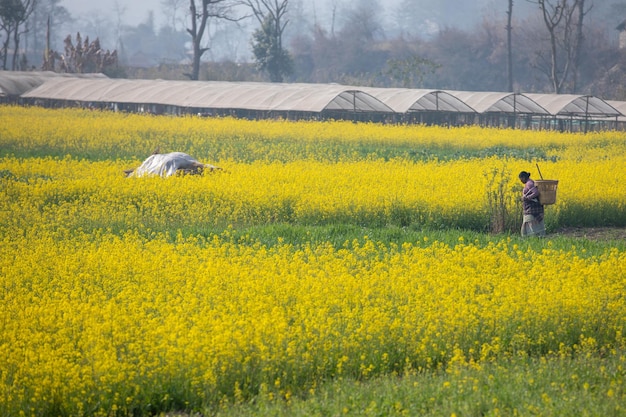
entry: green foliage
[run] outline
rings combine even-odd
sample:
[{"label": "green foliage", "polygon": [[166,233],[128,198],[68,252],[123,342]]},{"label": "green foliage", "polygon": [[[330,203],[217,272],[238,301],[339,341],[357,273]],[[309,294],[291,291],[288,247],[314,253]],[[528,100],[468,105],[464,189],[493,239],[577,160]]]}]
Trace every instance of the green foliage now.
[{"label": "green foliage", "polygon": [[520,227],[519,214],[521,211],[521,206],[513,195],[521,195],[521,188],[519,184],[514,193],[510,192],[513,173],[509,170],[505,168],[492,168],[492,170],[483,174],[487,180],[486,194],[486,207],[490,215],[490,231],[494,233],[501,233],[505,231],[512,232]]},{"label": "green foliage", "polygon": [[0,0],[0,20],[5,26],[9,27],[13,25],[21,23],[24,19],[27,11],[22,1],[18,0]]},{"label": "green foliage", "polygon": [[[611,248],[626,250],[626,242],[620,238],[591,240],[586,238],[574,237],[559,233],[554,233],[547,239],[522,239],[516,230],[511,233],[496,235],[465,229],[435,229],[391,226],[377,227],[366,227],[349,224],[336,224],[320,226],[309,226],[281,223],[261,225],[228,230],[227,236],[235,242],[253,245],[260,243],[269,247],[282,242],[296,246],[315,245],[329,243],[338,248],[355,241],[363,243],[367,240],[382,242],[387,245],[401,246],[404,242],[427,247],[433,242],[439,242],[453,247],[461,243],[471,243],[478,247],[486,247],[508,239],[522,250],[531,250],[539,252],[545,249],[550,249],[567,251],[577,247],[580,257],[589,257],[601,255]],[[189,229],[186,233],[206,236],[219,235],[223,237],[224,229]]]},{"label": "green foliage", "polygon": [[254,32],[253,37],[253,51],[256,61],[258,70],[268,72],[271,82],[282,82],[284,77],[291,74],[293,70],[293,62],[288,51],[282,47],[279,28],[277,28],[275,20],[268,16],[263,22],[262,27]]},{"label": "green foliage", "polygon": [[622,416],[626,410],[624,403],[626,392],[624,388],[624,352],[612,352],[604,357],[583,353],[570,357],[551,357],[547,359],[515,358],[478,366],[453,364],[433,373],[418,373],[402,376],[388,375],[365,381],[346,379],[330,381],[312,392],[299,394],[291,399],[260,397],[248,403],[229,404],[217,409],[211,408],[205,411],[209,414],[221,417],[237,416],[278,417],[321,416],[486,416],[569,416],[578,415],[601,416]]},{"label": "green foliage", "polygon": [[405,59],[391,59],[387,61],[387,66],[383,73],[383,75],[388,77],[400,86],[404,88],[423,88],[424,75],[427,74],[433,73],[441,66],[430,60],[415,55]]}]

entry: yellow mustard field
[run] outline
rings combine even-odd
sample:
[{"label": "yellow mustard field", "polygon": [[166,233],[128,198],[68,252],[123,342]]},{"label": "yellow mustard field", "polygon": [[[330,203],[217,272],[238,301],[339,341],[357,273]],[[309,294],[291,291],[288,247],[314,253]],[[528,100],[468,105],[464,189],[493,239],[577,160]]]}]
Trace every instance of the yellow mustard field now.
[{"label": "yellow mustard field", "polygon": [[[312,224],[344,223],[463,228],[488,231],[490,219],[488,192],[503,181],[505,202],[511,217],[517,219],[522,211],[516,198],[521,188],[515,178],[518,172],[531,165],[526,161],[494,157],[445,161],[409,161],[404,159],[331,162],[307,160],[241,163],[226,160],[222,165],[226,171],[198,177],[127,179],[120,172],[129,165],[118,161],[78,161],[73,159],[31,158],[22,159],[7,157],[0,161],[0,169],[15,179],[6,183],[6,226],[25,227],[25,223],[56,227],[56,221],[89,229],[115,227],[159,230],[163,228],[182,227],[206,228],[216,226],[263,224],[269,222]],[[558,204],[546,208],[546,222],[553,228],[563,225],[625,225],[626,185],[622,180],[626,161],[623,157],[592,160],[584,163],[574,160],[542,163],[542,169],[559,179]],[[489,169],[506,175],[503,180],[498,176],[495,183]]]},{"label": "yellow mustard field", "polygon": [[[157,117],[82,111],[0,107],[0,415],[124,415],[195,409],[261,395],[283,397],[315,391],[324,380],[438,370],[453,361],[475,366],[512,357],[533,357],[610,352],[626,348],[626,255],[619,245],[588,253],[584,244],[519,239],[515,231],[487,243],[471,240],[463,230],[488,231],[494,215],[493,195],[500,198],[513,225],[519,216],[517,172],[525,169],[560,181],[557,204],[546,207],[546,221],[552,230],[562,226],[593,225],[626,226],[626,135],[617,131],[584,135],[487,129],[363,124]],[[374,240],[365,235],[339,245],[302,239],[293,244],[276,235],[270,245],[236,232],[273,223],[301,229],[347,224],[370,230],[392,226],[424,231],[419,239],[398,243]],[[121,170],[137,166],[157,146],[163,151],[183,151],[225,169],[221,172],[165,178],[125,178]],[[457,230],[456,241],[445,243],[429,237],[433,229]],[[616,395],[626,396],[622,386]]]},{"label": "yellow mustard field", "polygon": [[626,305],[626,255],[616,249],[595,257],[584,257],[580,251],[546,249],[539,252],[505,241],[483,247],[461,241],[455,246],[426,241],[389,246],[367,240],[337,248],[327,245],[295,247],[281,244],[271,247],[233,242],[227,236],[208,238],[151,236],[71,233],[67,236],[29,231],[19,238],[5,235],[2,245],[2,325],[0,410],[51,408],[60,402],[68,413],[106,415],[117,408],[128,410],[150,403],[168,404],[168,399],[182,398],[193,404],[213,403],[259,392],[287,397],[304,389],[313,390],[320,381],[341,376],[364,377],[374,374],[435,369],[453,357],[478,364],[508,356],[557,355],[624,348]]},{"label": "yellow mustard field", "polygon": [[[517,173],[523,170],[533,172],[532,178],[540,179],[537,163],[546,179],[559,179],[558,204],[548,207],[547,224],[550,230],[563,226],[626,226],[625,206],[626,138],[624,132],[595,132],[588,135],[491,129],[377,125],[342,122],[293,122],[161,117],[68,110],[25,109],[17,107],[0,108],[0,145],[3,150],[0,171],[19,180],[14,192],[23,196],[27,193],[34,204],[42,199],[49,210],[65,210],[54,197],[70,192],[75,198],[89,198],[92,204],[82,208],[81,222],[123,216],[131,227],[158,227],[166,220],[180,226],[204,224],[219,225],[280,221],[320,224],[341,221],[369,223],[464,228],[488,230],[492,221],[493,193],[496,189],[512,225],[519,218]],[[120,171],[135,167],[157,147],[161,152],[184,151],[201,160],[224,167],[227,173],[193,180],[169,179],[166,187],[161,179],[127,182]],[[142,201],[132,211],[127,202]]]},{"label": "yellow mustard field", "polygon": [[[528,150],[528,154],[538,156],[542,148],[573,149],[572,157],[583,149],[590,150],[592,156],[598,150],[624,147],[624,133],[617,131],[593,132],[589,134],[490,129],[471,126],[452,129],[438,126],[390,125],[336,121],[319,122],[315,121],[286,122],[273,120],[259,120],[255,121],[227,118],[210,118],[154,116],[123,113],[107,113],[69,109],[46,109],[3,106],[0,110],[0,137],[4,143],[19,142],[20,149],[33,151],[45,147],[64,155],[63,151],[73,154],[90,152],[91,157],[125,153],[143,159],[158,146],[184,151],[203,159],[234,159],[240,152],[240,147],[245,147],[250,156],[268,160],[284,157],[283,153],[304,144],[313,150],[332,155],[335,149],[343,144],[379,144],[385,146],[410,145],[416,153],[428,148],[483,149],[503,146]],[[271,143],[271,150],[264,145]]]}]

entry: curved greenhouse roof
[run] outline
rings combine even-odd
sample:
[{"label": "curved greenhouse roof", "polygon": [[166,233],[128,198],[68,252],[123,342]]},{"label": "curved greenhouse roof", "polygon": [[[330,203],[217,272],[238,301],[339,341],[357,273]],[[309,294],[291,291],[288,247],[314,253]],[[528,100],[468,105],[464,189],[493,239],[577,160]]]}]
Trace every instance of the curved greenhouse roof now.
[{"label": "curved greenhouse roof", "polygon": [[[626,122],[626,104],[619,104],[588,95],[515,93],[511,92],[480,92],[426,89],[360,87],[335,84],[278,83],[246,82],[127,79],[110,79],[101,74],[57,74],[50,72],[20,72],[0,71],[0,97],[17,97],[29,104],[83,106],[129,111],[178,114],[191,113],[205,115],[231,115],[237,117],[278,117],[299,118],[304,117],[327,118],[332,117],[390,122],[399,121],[418,123],[458,125],[473,124],[527,128],[591,129],[614,128],[618,126],[617,122]],[[581,117],[593,123],[580,124]]]},{"label": "curved greenhouse roof", "polygon": [[621,113],[605,101],[597,97],[588,95],[558,94],[526,94],[532,99],[550,112],[553,116],[604,117],[616,117],[621,115]]},{"label": "curved greenhouse roof", "polygon": [[186,107],[214,109],[241,109],[265,111],[287,111],[320,113],[325,110],[392,113],[391,108],[369,94],[349,87],[337,85],[258,83],[246,82],[242,83],[226,82],[111,79],[95,80],[69,79],[51,80],[22,96],[26,98],[96,102],[145,104],[159,104]]},{"label": "curved greenhouse roof", "polygon": [[523,113],[541,115],[548,115],[547,110],[533,100],[527,95],[519,93],[503,92],[482,92],[460,91],[447,91],[451,94],[461,100],[474,109],[479,113],[503,113],[514,114]]},{"label": "curved greenhouse roof", "polygon": [[384,88],[362,87],[361,89],[375,97],[399,113],[403,113],[423,111],[433,111],[463,113],[475,113],[475,110],[457,97],[445,91],[439,90],[416,89],[394,88]]},{"label": "curved greenhouse roof", "polygon": [[626,101],[618,101],[606,100],[606,103],[622,114],[618,116],[618,120],[623,122],[626,121]]},{"label": "curved greenhouse roof", "polygon": [[108,79],[104,74],[74,74],[58,73],[47,71],[36,72],[8,71],[0,71],[0,96],[20,96],[33,89],[41,85],[49,79],[63,77],[68,78]]}]

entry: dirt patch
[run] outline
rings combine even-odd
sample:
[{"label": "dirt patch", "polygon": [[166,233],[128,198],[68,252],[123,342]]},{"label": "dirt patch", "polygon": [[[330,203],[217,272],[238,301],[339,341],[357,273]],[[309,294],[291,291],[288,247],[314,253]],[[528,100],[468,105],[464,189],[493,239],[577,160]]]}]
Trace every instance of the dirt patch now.
[{"label": "dirt patch", "polygon": [[592,240],[626,240],[626,228],[610,227],[565,227],[556,231],[554,234],[568,237],[585,238]]}]

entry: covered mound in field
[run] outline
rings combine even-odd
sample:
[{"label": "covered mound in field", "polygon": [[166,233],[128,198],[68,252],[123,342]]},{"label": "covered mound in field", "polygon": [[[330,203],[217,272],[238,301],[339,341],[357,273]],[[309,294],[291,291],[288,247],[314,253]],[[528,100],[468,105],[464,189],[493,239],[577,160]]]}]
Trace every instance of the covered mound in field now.
[{"label": "covered mound in field", "polygon": [[213,166],[201,163],[186,153],[180,152],[174,152],[163,154],[157,153],[150,156],[134,171],[128,172],[128,176],[142,177],[143,176],[157,175],[163,177],[167,177],[173,175],[179,170],[188,173],[199,173],[205,168],[213,170],[217,168]]}]

